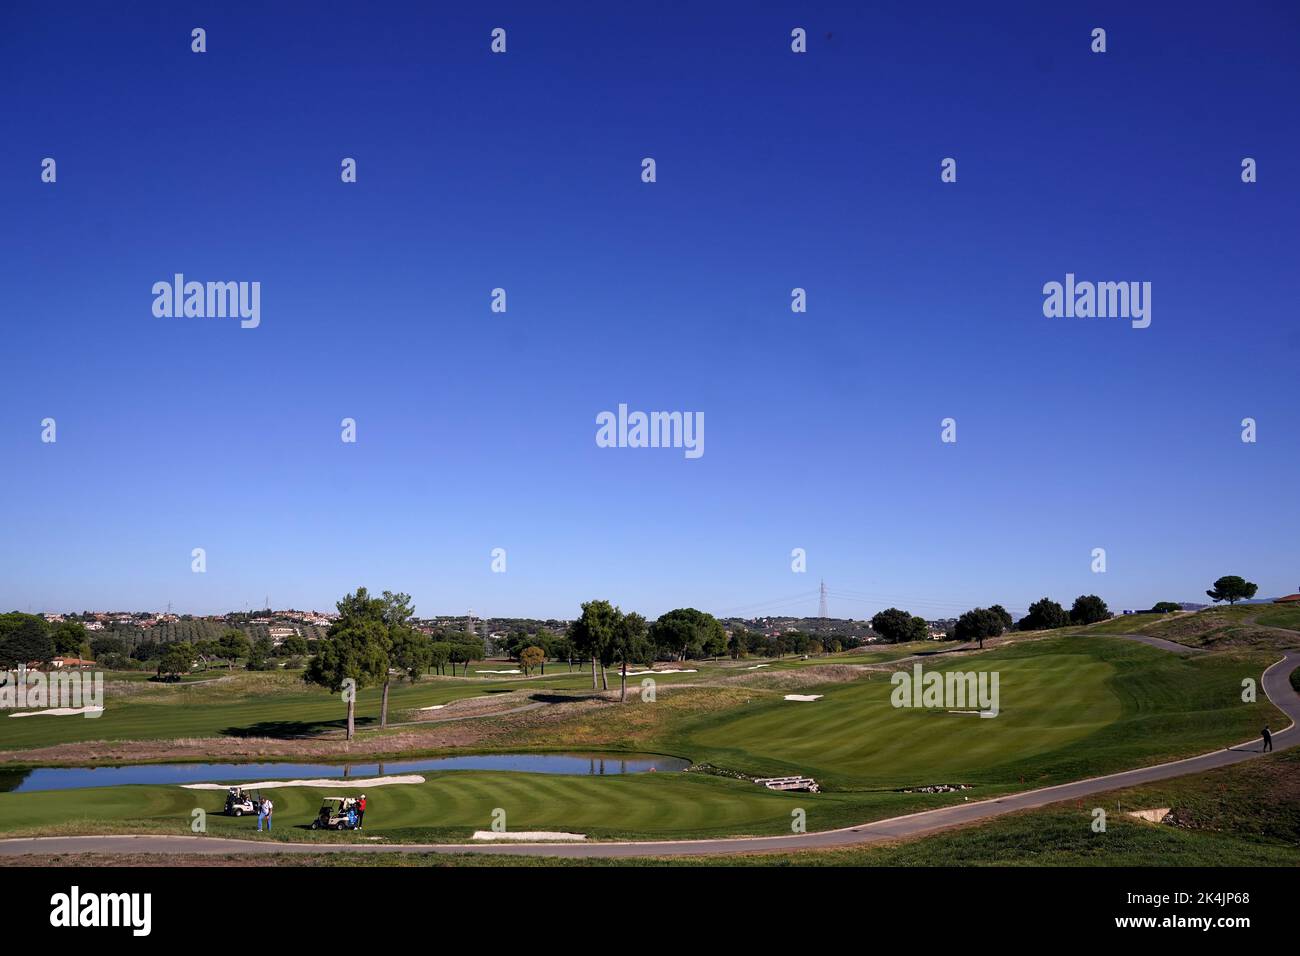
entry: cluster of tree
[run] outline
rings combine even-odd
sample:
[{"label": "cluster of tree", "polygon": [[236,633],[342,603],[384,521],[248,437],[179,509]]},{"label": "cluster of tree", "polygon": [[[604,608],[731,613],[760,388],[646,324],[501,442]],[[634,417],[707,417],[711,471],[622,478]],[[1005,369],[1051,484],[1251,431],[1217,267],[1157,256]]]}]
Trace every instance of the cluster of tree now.
[{"label": "cluster of tree", "polygon": [[167,644],[157,662],[157,675],[160,680],[177,680],[182,675],[190,672],[196,655],[194,647],[189,642],[181,641],[177,641]]},{"label": "cluster of tree", "polygon": [[18,612],[0,615],[0,668],[9,669],[35,662],[45,663],[57,654],[48,624],[42,617]]},{"label": "cluster of tree", "polygon": [[17,612],[0,615],[0,666],[7,669],[34,663],[44,664],[56,657],[72,657],[87,658],[92,654],[91,642],[83,625],[77,621],[65,620],[52,625],[41,616]]},{"label": "cluster of tree", "polygon": [[872,630],[888,643],[903,643],[924,640],[930,638],[930,630],[926,620],[897,608],[891,607],[874,615],[871,620]]},{"label": "cluster of tree", "polygon": [[[599,689],[608,690],[607,668],[616,663],[620,665],[621,683],[620,701],[626,701],[626,680],[628,664],[650,665],[656,658],[656,647],[645,617],[635,612],[625,613],[605,600],[592,600],[581,605],[581,616],[569,626],[568,635],[578,653],[591,660],[593,689],[597,688],[597,671],[599,671]],[[679,627],[679,617],[666,626]],[[670,615],[665,615],[656,622],[656,627]],[[702,612],[692,611],[696,616]]]},{"label": "cluster of tree", "polygon": [[498,643],[498,651],[523,664],[523,654],[527,651],[535,649],[541,652],[541,660],[525,666],[530,673],[532,667],[537,667],[545,674],[545,660],[560,660],[567,661],[571,671],[574,663],[581,658],[576,647],[567,634],[558,634],[545,627],[540,626],[531,631],[521,627],[509,632],[504,640]]},{"label": "cluster of tree", "polygon": [[373,597],[364,586],[337,603],[339,616],[322,639],[317,642],[316,653],[303,673],[304,680],[344,695],[347,703],[347,740],[355,735],[355,692],[369,686],[382,685],[380,724],[387,727],[389,695],[393,675],[413,681],[435,667],[440,674],[444,665],[468,664],[483,657],[482,641],[467,636],[461,641],[436,640],[413,626],[414,609],[407,594],[384,591],[381,597]]},{"label": "cluster of tree", "polygon": [[988,608],[976,608],[962,614],[953,625],[948,636],[955,640],[966,641],[976,640],[982,650],[984,640],[999,636],[1011,628],[1013,623],[1011,615],[1000,605],[994,605]]},{"label": "cluster of tree", "polygon": [[[561,635],[539,626],[530,632],[521,628],[509,633],[500,648],[529,671],[535,666],[544,670],[545,659],[567,661],[571,670],[577,661],[592,661],[593,687],[602,681],[607,682],[602,669],[620,662],[625,673],[627,663],[648,665],[656,660],[682,660],[721,656],[731,649],[726,632],[719,621],[711,615],[693,608],[682,608],[669,611],[651,624],[641,615],[634,612],[625,613],[605,601],[592,601],[582,605],[583,615]],[[539,652],[528,654],[533,663],[524,665],[523,655],[529,651]]]},{"label": "cluster of tree", "polygon": [[297,635],[286,638],[277,646],[266,636],[251,640],[241,631],[231,628],[217,638],[195,641],[145,642],[137,645],[127,653],[121,639],[111,634],[91,641],[97,662],[113,668],[155,664],[159,678],[169,679],[197,668],[205,670],[221,664],[230,669],[242,661],[247,670],[271,670],[283,665],[292,666],[310,653],[307,639]]},{"label": "cluster of tree", "polygon": [[793,631],[772,635],[750,630],[741,626],[734,626],[726,647],[733,660],[754,656],[780,658],[788,654],[817,656],[826,653],[836,653],[859,646],[862,642],[860,638],[849,636],[821,636],[797,631]]},{"label": "cluster of tree", "polygon": [[1066,612],[1060,604],[1045,597],[1030,605],[1027,615],[1018,622],[1017,627],[1023,631],[1055,629],[1071,625],[1083,625],[1095,623],[1109,619],[1112,615],[1104,601],[1096,595],[1081,595],[1076,598],[1070,611]]},{"label": "cluster of tree", "polygon": [[451,632],[442,639],[416,632],[423,639],[429,641],[429,661],[427,669],[443,675],[447,666],[451,667],[452,676],[456,675],[456,665],[462,665],[464,674],[468,674],[468,666],[475,661],[484,659],[485,651],[482,639],[468,632]]},{"label": "cluster of tree", "polygon": [[720,622],[712,615],[693,608],[680,608],[668,612],[657,619],[649,629],[649,638],[655,649],[655,657],[672,660],[715,658],[727,652],[727,636]]}]

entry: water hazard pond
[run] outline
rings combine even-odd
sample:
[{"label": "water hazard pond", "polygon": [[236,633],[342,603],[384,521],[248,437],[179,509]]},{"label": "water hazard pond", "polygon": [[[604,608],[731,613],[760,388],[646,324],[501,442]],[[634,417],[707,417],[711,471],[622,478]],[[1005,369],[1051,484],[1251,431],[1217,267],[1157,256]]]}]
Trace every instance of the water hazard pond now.
[{"label": "water hazard pond", "polygon": [[0,791],[13,792],[43,791],[140,784],[231,783],[312,778],[333,779],[369,777],[427,771],[461,770],[506,771],[571,775],[613,775],[648,772],[672,772],[684,770],[691,762],[678,757],[644,754],[569,754],[489,754],[349,764],[307,763],[215,763],[143,764],[101,768],[83,767],[40,768],[22,771],[0,771]]}]

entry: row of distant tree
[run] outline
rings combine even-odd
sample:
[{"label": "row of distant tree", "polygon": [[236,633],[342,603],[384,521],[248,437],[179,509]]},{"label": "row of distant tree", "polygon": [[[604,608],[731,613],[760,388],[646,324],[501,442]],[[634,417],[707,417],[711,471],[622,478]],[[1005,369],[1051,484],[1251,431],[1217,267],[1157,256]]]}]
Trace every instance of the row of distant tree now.
[{"label": "row of distant tree", "polygon": [[[145,627],[130,623],[110,621],[96,634],[121,638],[126,644],[130,654],[138,644],[165,644],[175,641],[184,641],[194,645],[206,640],[217,640],[229,630],[236,630],[246,635],[251,642],[270,635],[270,628],[284,625],[270,624],[255,624],[246,620],[246,615],[230,615],[229,622],[204,619],[183,619],[173,622],[164,622]],[[314,640],[324,635],[326,628],[295,622],[294,626],[300,635],[307,640]]]},{"label": "row of distant tree", "polygon": [[[168,659],[173,662],[188,652],[195,664],[204,668],[223,661],[228,665],[243,661],[256,670],[273,658],[305,657],[309,652],[313,639],[299,635],[291,636],[278,645],[272,643],[265,626],[244,629],[228,628],[223,632],[210,621],[183,622],[146,629],[127,625],[114,625],[102,631],[89,632],[82,622],[74,618],[52,623],[39,615],[12,612],[0,616],[0,667],[10,668],[34,662],[45,663],[56,657],[76,657],[93,660],[106,669],[141,669],[159,662],[172,644],[183,645]],[[325,632],[312,628],[311,635],[318,636]]]},{"label": "row of distant tree", "polygon": [[[953,640],[978,641],[981,647],[985,639],[999,636],[1014,628],[1023,631],[1046,630],[1099,623],[1113,616],[1105,601],[1095,594],[1078,595],[1069,611],[1056,601],[1045,597],[1031,604],[1026,615],[1014,624],[1011,615],[1000,605],[973,609],[962,614],[945,635]],[[921,640],[929,636],[929,626],[925,620],[896,608],[890,608],[875,615],[871,621],[872,629],[886,641],[897,643]],[[1252,598],[1257,592],[1257,585],[1235,575],[1219,577],[1207,593],[1216,603],[1225,601],[1231,604]],[[1178,612],[1182,606],[1173,602],[1159,602],[1150,609],[1156,613]]]},{"label": "row of distant tree", "polygon": [[[852,636],[825,637],[796,631],[769,634],[737,626],[733,627],[729,635],[721,623],[711,615],[692,608],[681,608],[669,612],[646,626],[646,639],[651,646],[647,655],[650,660],[671,661],[729,656],[734,659],[753,657],[782,657],[789,654],[801,655],[834,652],[859,646],[863,640]],[[528,669],[536,667],[543,671],[547,660],[567,662],[571,670],[576,662],[588,660],[590,655],[574,641],[572,628],[562,633],[540,628],[531,632],[521,629],[510,632],[499,645],[499,650]],[[527,663],[523,661],[523,653],[531,648],[541,651],[541,657]]]}]

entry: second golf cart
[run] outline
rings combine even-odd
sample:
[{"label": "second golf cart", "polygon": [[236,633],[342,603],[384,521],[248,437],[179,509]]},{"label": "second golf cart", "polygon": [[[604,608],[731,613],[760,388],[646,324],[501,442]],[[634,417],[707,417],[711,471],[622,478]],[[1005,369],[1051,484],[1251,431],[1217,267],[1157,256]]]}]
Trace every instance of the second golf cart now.
[{"label": "second golf cart", "polygon": [[311,829],[332,829],[337,830],[356,829],[358,824],[358,802],[356,798],[346,797],[324,797],[317,818],[311,823]]},{"label": "second golf cart", "polygon": [[255,792],[246,791],[236,785],[228,788],[224,811],[225,815],[238,817],[247,814],[252,814],[256,812],[256,806],[260,799],[260,795]]}]

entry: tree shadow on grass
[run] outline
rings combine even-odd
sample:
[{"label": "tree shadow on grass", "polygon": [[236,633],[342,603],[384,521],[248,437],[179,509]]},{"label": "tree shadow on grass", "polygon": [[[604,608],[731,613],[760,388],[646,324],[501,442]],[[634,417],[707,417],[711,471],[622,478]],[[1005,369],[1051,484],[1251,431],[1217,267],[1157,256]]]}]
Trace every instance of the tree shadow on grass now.
[{"label": "tree shadow on grass", "polygon": [[[334,720],[300,721],[264,721],[244,726],[223,728],[221,735],[241,738],[260,737],[293,739],[318,736],[333,731],[345,731],[347,722],[345,718]],[[357,717],[354,724],[358,730],[378,725],[378,717]]]},{"label": "tree shadow on grass", "polygon": [[535,702],[554,704],[576,702],[593,699],[604,699],[602,694],[608,692],[587,692],[589,693],[560,694],[538,693],[528,695],[528,699]]}]

